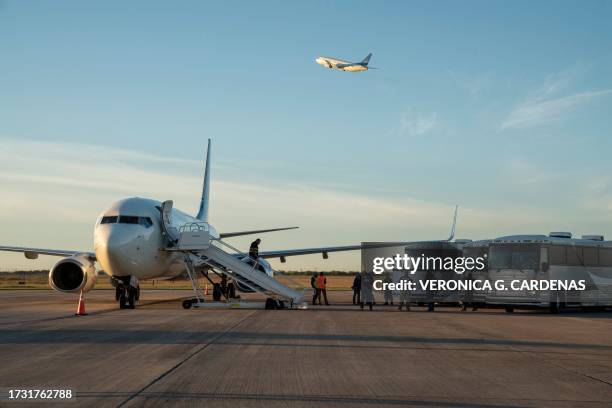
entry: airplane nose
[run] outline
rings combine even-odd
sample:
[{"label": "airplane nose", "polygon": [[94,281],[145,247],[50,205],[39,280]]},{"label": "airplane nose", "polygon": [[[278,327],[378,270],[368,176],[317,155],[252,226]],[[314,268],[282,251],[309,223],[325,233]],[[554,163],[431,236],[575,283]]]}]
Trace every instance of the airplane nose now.
[{"label": "airplane nose", "polygon": [[115,276],[120,276],[131,275],[130,271],[134,258],[134,245],[137,238],[136,234],[126,231],[123,225],[105,225],[101,230],[96,232],[95,243],[95,251],[97,259],[104,270],[108,273]]}]

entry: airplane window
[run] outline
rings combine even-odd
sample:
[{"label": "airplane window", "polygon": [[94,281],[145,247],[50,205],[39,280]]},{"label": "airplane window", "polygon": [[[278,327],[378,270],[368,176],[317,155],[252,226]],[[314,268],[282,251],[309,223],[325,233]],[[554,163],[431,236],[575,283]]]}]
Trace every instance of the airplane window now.
[{"label": "airplane window", "polygon": [[130,224],[139,224],[139,218],[141,217],[133,216],[119,216],[119,223]]},{"label": "airplane window", "polygon": [[139,217],[139,224],[147,228],[151,227],[153,225],[152,221],[150,217]]},{"label": "airplane window", "polygon": [[117,216],[103,217],[101,224],[111,223],[132,224],[138,224],[143,226],[146,228],[152,227],[153,223],[150,217],[142,217],[136,216],[120,215],[122,216]]},{"label": "airplane window", "polygon": [[104,216],[101,221],[101,224],[110,224],[117,223],[118,217],[116,216]]}]

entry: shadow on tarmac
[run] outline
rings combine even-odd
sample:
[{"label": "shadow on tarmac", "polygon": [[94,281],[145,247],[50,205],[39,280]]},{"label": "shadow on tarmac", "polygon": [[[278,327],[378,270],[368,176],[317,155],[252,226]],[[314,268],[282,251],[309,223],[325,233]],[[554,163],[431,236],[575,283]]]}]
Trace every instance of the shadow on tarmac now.
[{"label": "shadow on tarmac", "polygon": [[[179,400],[193,400],[226,401],[231,400],[236,402],[241,401],[294,402],[311,402],[329,404],[346,404],[350,406],[370,405],[379,406],[395,405],[402,406],[419,406],[448,407],[499,408],[514,408],[524,405],[512,405],[495,403],[495,399],[489,403],[459,402],[401,398],[393,398],[357,396],[318,395],[272,394],[267,393],[247,394],[223,393],[205,393],[165,392],[144,392],[136,396],[145,406],[147,401],[151,403],[159,399],[174,401]],[[78,398],[113,398],[130,396],[129,393],[112,392],[108,393],[92,392],[80,392]],[[546,399],[547,403],[554,402]]]},{"label": "shadow on tarmac", "polygon": [[[0,344],[109,344],[200,344],[210,342],[229,345],[242,344],[256,344],[266,345],[284,340],[336,342],[382,343],[448,345],[468,345],[542,347],[561,348],[588,350],[612,350],[612,345],[584,344],[521,340],[474,338],[445,338],[410,336],[374,335],[357,335],[341,334],[337,335],[317,334],[295,334],[271,332],[267,333],[238,331],[227,332],[213,331],[173,331],[151,330],[98,330],[94,329],[80,330],[51,330],[45,329],[35,330],[5,329],[0,331]],[[283,345],[289,346],[294,344],[287,343]]]}]

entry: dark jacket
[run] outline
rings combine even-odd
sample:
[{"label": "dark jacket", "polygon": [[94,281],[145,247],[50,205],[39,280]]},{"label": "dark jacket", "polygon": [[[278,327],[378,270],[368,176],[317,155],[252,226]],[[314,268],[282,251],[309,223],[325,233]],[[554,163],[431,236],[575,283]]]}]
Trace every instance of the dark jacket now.
[{"label": "dark jacket", "polygon": [[255,260],[257,260],[259,257],[259,250],[258,243],[255,241],[251,243],[249,251],[249,257],[250,257]]},{"label": "dark jacket", "polygon": [[352,289],[355,291],[359,291],[361,288],[361,275],[357,275],[354,279],[352,286]]}]

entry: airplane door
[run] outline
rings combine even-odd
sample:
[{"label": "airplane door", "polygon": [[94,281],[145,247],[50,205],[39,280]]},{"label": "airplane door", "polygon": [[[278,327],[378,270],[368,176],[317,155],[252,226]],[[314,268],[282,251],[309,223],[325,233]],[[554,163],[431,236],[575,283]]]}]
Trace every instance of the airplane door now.
[{"label": "airplane door", "polygon": [[161,216],[162,233],[167,239],[169,245],[171,246],[175,245],[179,238],[179,233],[177,229],[171,224],[171,217],[173,202],[172,200],[167,200],[162,203]]}]

